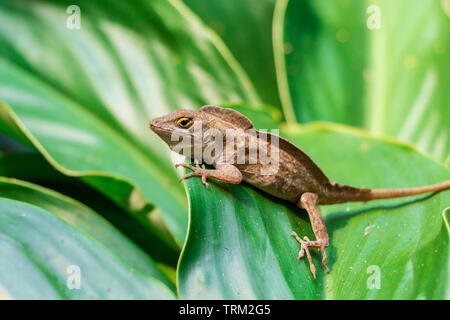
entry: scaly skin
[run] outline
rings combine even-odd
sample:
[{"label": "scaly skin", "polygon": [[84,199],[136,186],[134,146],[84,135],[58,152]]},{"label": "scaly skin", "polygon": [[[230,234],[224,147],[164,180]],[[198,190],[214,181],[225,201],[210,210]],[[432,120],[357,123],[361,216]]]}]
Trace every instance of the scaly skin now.
[{"label": "scaly skin", "polygon": [[[325,224],[317,205],[323,205],[359,201],[366,202],[372,200],[402,197],[450,189],[450,179],[438,184],[421,187],[401,189],[366,189],[332,183],[321,170],[302,150],[283,138],[267,133],[255,130],[250,120],[235,110],[211,106],[204,106],[197,111],[189,110],[177,110],[168,115],[154,119],[150,123],[150,128],[166,142],[171,149],[175,149],[179,141],[172,141],[172,134],[176,132],[181,135],[192,138],[189,148],[179,152],[198,162],[206,162],[214,166],[214,170],[209,170],[204,167],[181,164],[177,165],[193,170],[181,178],[180,181],[195,176],[201,177],[203,184],[208,188],[207,177],[228,183],[238,184],[244,181],[271,195],[294,203],[308,212],[316,240],[312,241],[306,237],[302,239],[295,232],[291,233],[299,243],[301,247],[298,256],[299,261],[306,253],[309,263],[311,272],[316,280],[316,270],[309,252],[310,247],[319,249],[323,255],[322,265],[327,269],[325,248],[329,246],[329,238]],[[209,129],[216,130],[226,137],[227,130],[241,131],[241,140],[237,139],[236,148],[227,148],[227,139],[223,139],[223,147],[220,154],[214,159],[204,158],[203,152],[211,142],[205,142],[199,155],[193,153],[194,146],[200,141],[208,141],[209,137],[207,133]],[[259,144],[267,147],[269,157],[278,155],[277,167],[268,174],[261,174],[265,170],[270,170],[271,163],[262,163],[256,154],[250,151],[250,146]],[[243,151],[245,162],[241,164],[238,160],[239,149]],[[202,137],[198,137],[195,128],[201,128]]]}]

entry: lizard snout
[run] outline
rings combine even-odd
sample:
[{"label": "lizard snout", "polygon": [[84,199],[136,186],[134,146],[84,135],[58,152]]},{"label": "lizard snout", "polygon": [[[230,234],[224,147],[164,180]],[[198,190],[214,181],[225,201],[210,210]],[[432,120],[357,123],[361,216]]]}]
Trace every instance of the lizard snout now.
[{"label": "lizard snout", "polygon": [[159,127],[159,119],[157,118],[153,119],[149,122],[149,128],[153,131]]}]

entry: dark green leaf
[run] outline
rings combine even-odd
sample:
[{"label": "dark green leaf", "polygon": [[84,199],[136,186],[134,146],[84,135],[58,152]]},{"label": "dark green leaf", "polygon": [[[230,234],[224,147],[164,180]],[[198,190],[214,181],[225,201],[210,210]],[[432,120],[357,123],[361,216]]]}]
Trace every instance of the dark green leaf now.
[{"label": "dark green leaf", "polygon": [[272,22],[274,9],[276,0],[211,0],[207,1],[201,0],[183,0],[210,27],[221,37],[239,62],[247,72],[259,94],[264,102],[276,106],[280,106],[279,94],[277,86],[272,44]]}]

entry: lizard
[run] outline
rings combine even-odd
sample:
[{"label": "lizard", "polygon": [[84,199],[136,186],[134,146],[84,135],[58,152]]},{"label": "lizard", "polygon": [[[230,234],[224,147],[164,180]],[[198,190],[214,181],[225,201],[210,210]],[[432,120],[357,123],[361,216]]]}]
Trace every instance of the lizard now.
[{"label": "lizard", "polygon": [[[167,115],[150,120],[149,126],[171,149],[195,161],[196,166],[186,163],[176,164],[176,167],[184,167],[193,171],[181,177],[180,181],[196,176],[201,178],[204,185],[208,188],[207,177],[227,183],[239,184],[243,181],[273,196],[291,202],[308,213],[313,232],[317,239],[311,240],[306,236],[302,238],[294,231],[291,232],[300,246],[297,258],[298,262],[306,255],[312,275],[316,280],[316,270],[308,248],[317,248],[322,254],[322,264],[328,274],[327,257],[325,250],[330,244],[328,233],[323,217],[318,208],[319,205],[329,205],[350,202],[365,202],[373,200],[404,197],[446,190],[450,188],[450,180],[431,185],[410,188],[394,189],[372,189],[355,187],[332,182],[307,154],[298,147],[287,140],[274,134],[256,130],[249,119],[234,109],[208,105],[196,110],[178,109]],[[268,164],[255,161],[248,149],[252,140],[269,146],[271,151],[267,154],[278,156],[277,169],[270,174],[261,174],[263,168],[267,168]],[[221,142],[226,142],[219,146],[219,152],[213,157],[206,155],[204,151],[211,146],[210,134],[206,134],[210,129],[222,134]],[[232,130],[239,130],[244,133],[244,143],[236,144],[227,149],[227,141],[223,137]],[[245,162],[239,163],[236,158],[239,148],[245,148]],[[188,141],[182,149],[177,149],[180,137],[189,137]],[[212,165],[215,169],[206,169],[204,165],[200,166],[202,162]],[[200,144],[201,152],[195,153],[195,147]],[[173,138],[175,132],[178,136],[178,140]],[[272,139],[277,141],[276,145],[272,144]]]}]

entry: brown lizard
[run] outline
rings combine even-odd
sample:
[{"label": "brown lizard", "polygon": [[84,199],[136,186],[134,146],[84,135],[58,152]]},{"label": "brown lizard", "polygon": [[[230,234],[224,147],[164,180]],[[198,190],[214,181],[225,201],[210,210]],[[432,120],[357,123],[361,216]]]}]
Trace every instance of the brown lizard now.
[{"label": "brown lizard", "polygon": [[[232,109],[210,106],[205,106],[196,111],[190,110],[177,110],[165,116],[153,119],[150,123],[150,128],[166,142],[171,149],[192,159],[197,163],[195,167],[185,163],[175,165],[191,169],[193,172],[184,175],[179,181],[195,176],[201,177],[203,184],[208,188],[207,177],[228,183],[238,184],[244,181],[269,194],[294,203],[308,212],[312,227],[316,240],[312,241],[305,236],[302,240],[294,231],[290,232],[300,244],[300,249],[298,255],[298,261],[306,254],[311,272],[316,280],[316,270],[311,258],[309,247],[321,250],[323,256],[322,263],[328,273],[326,262],[327,258],[325,248],[329,246],[329,238],[323,218],[317,206],[349,202],[366,202],[372,200],[403,197],[445,190],[450,188],[450,180],[433,185],[401,189],[370,189],[354,187],[331,182],[318,166],[299,148],[285,139],[273,134],[255,130],[251,121],[240,113]],[[263,146],[269,146],[268,156],[277,155],[278,160],[276,170],[269,174],[262,174],[260,169],[269,168],[271,164],[259,162],[258,153],[250,152],[249,147],[253,141]],[[229,141],[224,138],[233,130],[243,132],[244,139],[227,149]],[[205,155],[205,150],[210,149],[213,142],[211,131],[219,133],[219,151],[212,155]],[[183,149],[177,150],[181,136],[189,138]],[[236,161],[239,148],[245,149],[244,161]],[[198,163],[205,162],[212,165],[215,169],[205,169],[204,165],[200,168]],[[200,147],[200,152],[195,153],[195,146]],[[173,139],[176,131],[178,139]],[[278,143],[273,143],[272,139]]]}]

